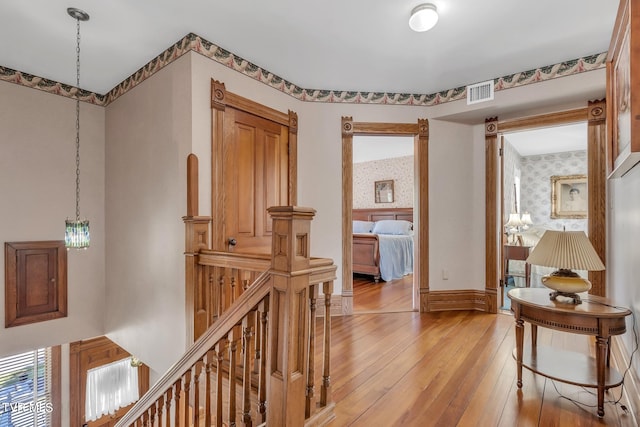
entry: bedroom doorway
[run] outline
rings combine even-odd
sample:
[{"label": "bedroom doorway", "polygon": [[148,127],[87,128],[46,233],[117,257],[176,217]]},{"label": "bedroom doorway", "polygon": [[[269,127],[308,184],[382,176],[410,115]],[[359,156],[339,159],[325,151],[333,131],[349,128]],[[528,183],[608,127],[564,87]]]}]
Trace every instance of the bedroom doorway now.
[{"label": "bedroom doorway", "polygon": [[[354,234],[352,256],[353,278],[353,313],[411,311],[413,307],[413,236],[414,170],[414,136],[400,136],[354,135],[353,140],[353,206]],[[384,224],[395,228],[387,230],[382,229]],[[388,232],[400,233],[406,230],[406,234],[384,234]],[[370,250],[377,247],[378,251]]]},{"label": "bedroom doorway", "polygon": [[[370,123],[354,122],[351,117],[342,117],[342,143],[343,197],[342,210],[343,224],[342,305],[342,314],[352,314],[354,310],[353,242],[354,172],[353,156],[354,152],[353,142],[354,136],[400,136],[409,137],[413,144],[413,206],[413,258],[413,280],[407,286],[411,289],[410,302],[405,310],[427,310],[428,280],[428,121],[420,118],[415,124],[407,123]],[[393,179],[387,177],[374,182],[368,192],[379,201],[395,200],[395,186],[390,194]],[[394,291],[400,289],[402,285],[394,287]],[[398,219],[386,217],[378,219]],[[388,212],[384,214],[395,215]]]},{"label": "bedroom doorway", "polygon": [[[520,131],[553,127],[582,122],[586,122],[587,158],[586,186],[587,192],[587,235],[601,259],[606,260],[606,172],[607,168],[606,157],[606,104],[604,100],[588,101],[587,107],[546,114],[502,121],[496,117],[485,119],[485,129],[486,207],[485,217],[486,263],[485,273],[487,312],[496,313],[502,304],[501,294],[503,290],[501,281],[505,267],[504,262],[505,224],[501,215],[503,199],[501,142],[503,134]],[[588,275],[592,285],[590,293],[600,296],[606,296],[606,277],[604,272],[591,271]]]},{"label": "bedroom doorway", "polygon": [[[502,219],[504,224],[502,285],[500,309],[510,311],[510,301],[506,293],[515,287],[541,287],[541,277],[552,272],[552,268],[529,265],[524,263],[546,229],[588,232],[586,179],[588,166],[587,157],[587,121],[575,123],[504,133],[501,138],[502,156]],[[552,199],[554,183],[567,182],[566,190],[572,189],[571,197],[577,204],[568,211],[563,204],[569,204],[569,199],[556,202]]]}]

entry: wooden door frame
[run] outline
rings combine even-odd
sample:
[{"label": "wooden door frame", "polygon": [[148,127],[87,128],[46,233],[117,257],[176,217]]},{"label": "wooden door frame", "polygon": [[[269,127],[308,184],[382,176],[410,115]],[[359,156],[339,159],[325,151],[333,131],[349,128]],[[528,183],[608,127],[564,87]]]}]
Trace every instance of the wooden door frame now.
[{"label": "wooden door frame", "polygon": [[[486,250],[485,286],[486,304],[486,312],[497,313],[499,281],[502,273],[502,217],[500,196],[501,192],[501,170],[499,164],[499,135],[503,133],[581,122],[588,122],[587,148],[589,209],[588,214],[588,235],[600,258],[606,261],[606,126],[605,122],[606,110],[605,100],[588,101],[588,107],[560,112],[502,121],[496,117],[485,119],[485,154],[486,176],[485,196],[486,206],[486,226],[485,230]],[[589,278],[593,285],[591,293],[602,296],[606,296],[605,272],[589,272]]]},{"label": "wooden door frame", "polygon": [[342,263],[342,314],[353,314],[352,236],[353,230],[352,216],[353,202],[353,135],[384,136],[395,136],[402,135],[414,137],[414,188],[417,188],[414,206],[414,220],[417,230],[417,243],[414,249],[414,256],[417,261],[414,266],[413,310],[428,311],[429,278],[428,186],[428,158],[429,124],[427,119],[418,119],[417,123],[384,123],[354,122],[351,116],[343,116],[341,120],[342,148]]},{"label": "wooden door frame", "polygon": [[[290,110],[284,113],[227,91],[224,83],[211,79],[211,88],[212,128],[211,162],[212,168],[211,177],[212,203],[211,210],[213,218],[219,212],[223,212],[222,208],[224,202],[222,193],[223,173],[223,146],[222,142],[225,136],[224,121],[225,110],[227,106],[272,121],[288,128],[289,147],[288,158],[288,204],[293,206],[297,205],[297,144],[298,122],[297,113]],[[226,250],[226,241],[224,231],[224,221],[214,219],[212,226],[212,233],[211,244],[213,250]]]}]

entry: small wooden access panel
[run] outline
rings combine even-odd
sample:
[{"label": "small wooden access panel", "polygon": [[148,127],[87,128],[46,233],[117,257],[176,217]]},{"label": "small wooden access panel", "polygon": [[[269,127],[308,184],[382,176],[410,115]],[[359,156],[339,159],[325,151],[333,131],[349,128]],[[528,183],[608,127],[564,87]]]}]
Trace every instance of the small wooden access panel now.
[{"label": "small wooden access panel", "polygon": [[67,316],[67,253],[64,241],[5,242],[5,327],[10,327],[50,320]]}]

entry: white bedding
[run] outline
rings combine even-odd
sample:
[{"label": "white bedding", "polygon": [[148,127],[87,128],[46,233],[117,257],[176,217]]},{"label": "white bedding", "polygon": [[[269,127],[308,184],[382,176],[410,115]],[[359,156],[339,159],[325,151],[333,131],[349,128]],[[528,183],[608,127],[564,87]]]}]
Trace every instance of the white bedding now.
[{"label": "white bedding", "polygon": [[378,234],[379,240],[380,268],[381,278],[385,281],[402,278],[404,276],[413,272],[413,236],[409,235],[398,235]]}]

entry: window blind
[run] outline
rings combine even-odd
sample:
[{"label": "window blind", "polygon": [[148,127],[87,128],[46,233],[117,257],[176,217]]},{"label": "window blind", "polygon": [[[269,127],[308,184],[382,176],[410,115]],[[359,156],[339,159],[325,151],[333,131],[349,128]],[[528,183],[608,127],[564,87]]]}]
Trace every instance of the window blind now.
[{"label": "window blind", "polygon": [[51,384],[52,362],[50,349],[46,348],[6,357],[0,359],[0,427],[47,427],[51,425],[51,415],[53,408],[51,397],[52,388]]}]

